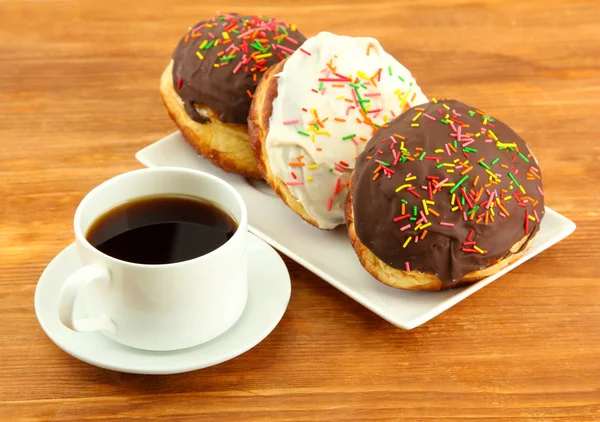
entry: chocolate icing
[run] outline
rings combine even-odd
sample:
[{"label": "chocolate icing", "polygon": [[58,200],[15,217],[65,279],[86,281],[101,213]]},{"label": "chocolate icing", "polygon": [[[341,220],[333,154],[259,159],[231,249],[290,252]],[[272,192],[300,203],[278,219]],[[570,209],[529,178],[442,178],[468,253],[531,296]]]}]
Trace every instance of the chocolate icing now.
[{"label": "chocolate icing", "polygon": [[[526,236],[531,240],[539,228],[544,211],[541,177],[537,161],[523,140],[508,126],[478,110],[454,100],[442,100],[414,107],[402,114],[376,133],[358,158],[354,174],[352,201],[356,232],[360,241],[381,260],[393,268],[407,270],[407,262],[411,270],[434,274],[447,286],[455,284],[472,271],[483,269],[508,255],[512,246]],[[465,176],[469,176],[455,190],[456,199],[466,213],[477,206],[481,207],[467,215],[467,222],[459,208],[453,211],[451,188]],[[422,219],[421,212],[426,213],[422,200],[430,200],[428,182],[431,182],[433,204],[427,204],[427,222]],[[396,166],[392,144],[395,151],[405,148]],[[486,170],[486,165],[498,178],[498,184],[491,183],[492,178]],[[511,178],[509,172],[525,190],[525,195]],[[403,199],[407,201],[404,216],[401,209]],[[458,129],[462,140],[454,143]],[[435,189],[447,177],[447,185]],[[525,222],[527,214],[537,220]],[[390,171],[376,168],[385,166],[388,162]],[[424,229],[415,228],[428,223],[433,223]],[[462,206],[463,188],[467,196]],[[417,209],[418,217],[413,217],[415,205]],[[441,221],[455,226],[439,225]],[[455,164],[456,168],[439,164]],[[410,236],[409,244],[402,247]],[[507,210],[506,218],[500,215]],[[478,175],[478,184],[473,185]],[[424,230],[428,233],[421,239]],[[475,246],[485,252],[476,251]]]},{"label": "chocolate icing", "polygon": [[[280,20],[253,16],[240,16],[236,14],[229,14],[199,22],[191,28],[181,40],[173,54],[173,84],[184,103],[185,109],[190,118],[200,123],[207,123],[211,119],[198,113],[194,105],[205,105],[215,113],[221,122],[246,125],[251,102],[251,98],[262,75],[268,68],[281,61],[306,41],[303,35]],[[236,57],[230,60],[226,58],[232,55]],[[262,50],[257,47],[261,44]]]}]

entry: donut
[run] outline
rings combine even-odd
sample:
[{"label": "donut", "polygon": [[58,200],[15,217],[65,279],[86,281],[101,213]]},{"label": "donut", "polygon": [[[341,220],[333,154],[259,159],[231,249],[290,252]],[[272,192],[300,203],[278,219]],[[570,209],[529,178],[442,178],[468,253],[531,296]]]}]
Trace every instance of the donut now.
[{"label": "donut", "polygon": [[344,222],[344,204],[347,193],[346,187],[356,159],[372,135],[404,110],[427,101],[410,72],[383,49],[375,38],[356,38],[323,32],[306,41],[296,52],[270,70],[260,83],[252,103],[249,119],[250,142],[259,168],[266,180],[289,207],[309,223],[321,229],[332,229]]},{"label": "donut", "polygon": [[248,141],[247,122],[252,97],[263,74],[272,66],[283,60],[304,42],[305,38],[296,28],[274,18],[229,14],[216,16],[193,25],[182,38],[174,51],[172,59],[161,76],[160,87],[161,96],[169,114],[181,131],[185,139],[196,151],[227,172],[238,173],[250,178],[261,178]]},{"label": "donut", "polygon": [[518,259],[531,245],[545,213],[541,170],[535,157],[523,139],[505,124],[480,110],[455,100],[433,100],[426,104],[411,108],[374,135],[358,158],[351,180],[345,214],[351,243],[365,269],[381,282],[396,288],[420,290],[440,290],[474,282],[493,274]]}]

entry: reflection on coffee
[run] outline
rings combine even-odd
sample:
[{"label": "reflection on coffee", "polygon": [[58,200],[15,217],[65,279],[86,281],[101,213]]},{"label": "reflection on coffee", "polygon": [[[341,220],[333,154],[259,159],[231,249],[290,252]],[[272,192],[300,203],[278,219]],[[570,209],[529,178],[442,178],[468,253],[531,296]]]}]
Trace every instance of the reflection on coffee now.
[{"label": "reflection on coffee", "polygon": [[179,195],[162,195],[138,198],[111,209],[95,221],[88,231],[86,238],[95,248],[112,257],[125,261],[142,264],[166,264],[184,261],[204,255],[220,247],[232,237],[237,228],[236,222],[224,211],[215,205],[196,197]]}]

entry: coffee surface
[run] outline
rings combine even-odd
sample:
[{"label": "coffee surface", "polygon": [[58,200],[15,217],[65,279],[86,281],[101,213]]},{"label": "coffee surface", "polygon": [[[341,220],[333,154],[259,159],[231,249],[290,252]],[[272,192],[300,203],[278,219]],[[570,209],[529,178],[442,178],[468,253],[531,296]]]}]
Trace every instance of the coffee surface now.
[{"label": "coffee surface", "polygon": [[91,226],[87,233],[86,238],[95,248],[112,257],[125,261],[142,264],[169,264],[197,258],[219,248],[231,238],[237,229],[237,224],[228,214],[213,204],[193,196],[162,195],[138,198],[113,208],[97,219]]}]

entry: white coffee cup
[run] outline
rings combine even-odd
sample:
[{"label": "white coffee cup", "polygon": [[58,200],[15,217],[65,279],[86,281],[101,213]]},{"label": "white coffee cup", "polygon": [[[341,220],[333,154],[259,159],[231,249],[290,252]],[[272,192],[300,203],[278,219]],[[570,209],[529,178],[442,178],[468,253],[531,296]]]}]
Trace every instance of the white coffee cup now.
[{"label": "white coffee cup", "polygon": [[[103,183],[87,194],[76,210],[74,221],[75,238],[79,257],[83,267],[74,272],[66,281],[60,293],[59,318],[66,327],[76,331],[99,331],[118,342],[135,348],[158,351],[174,350],[194,346],[215,338],[229,329],[241,316],[247,300],[247,259],[246,255],[247,213],[243,200],[234,188],[217,177],[189,169],[163,167],[138,170],[117,176]],[[209,201],[229,213],[238,224],[236,232],[226,243],[208,254],[182,262],[160,265],[149,265],[127,262],[108,256],[91,245],[86,238],[86,234],[93,222],[112,208],[136,198],[162,194],[177,194],[193,196]],[[89,318],[76,319],[74,315],[75,305],[80,300]]]}]

